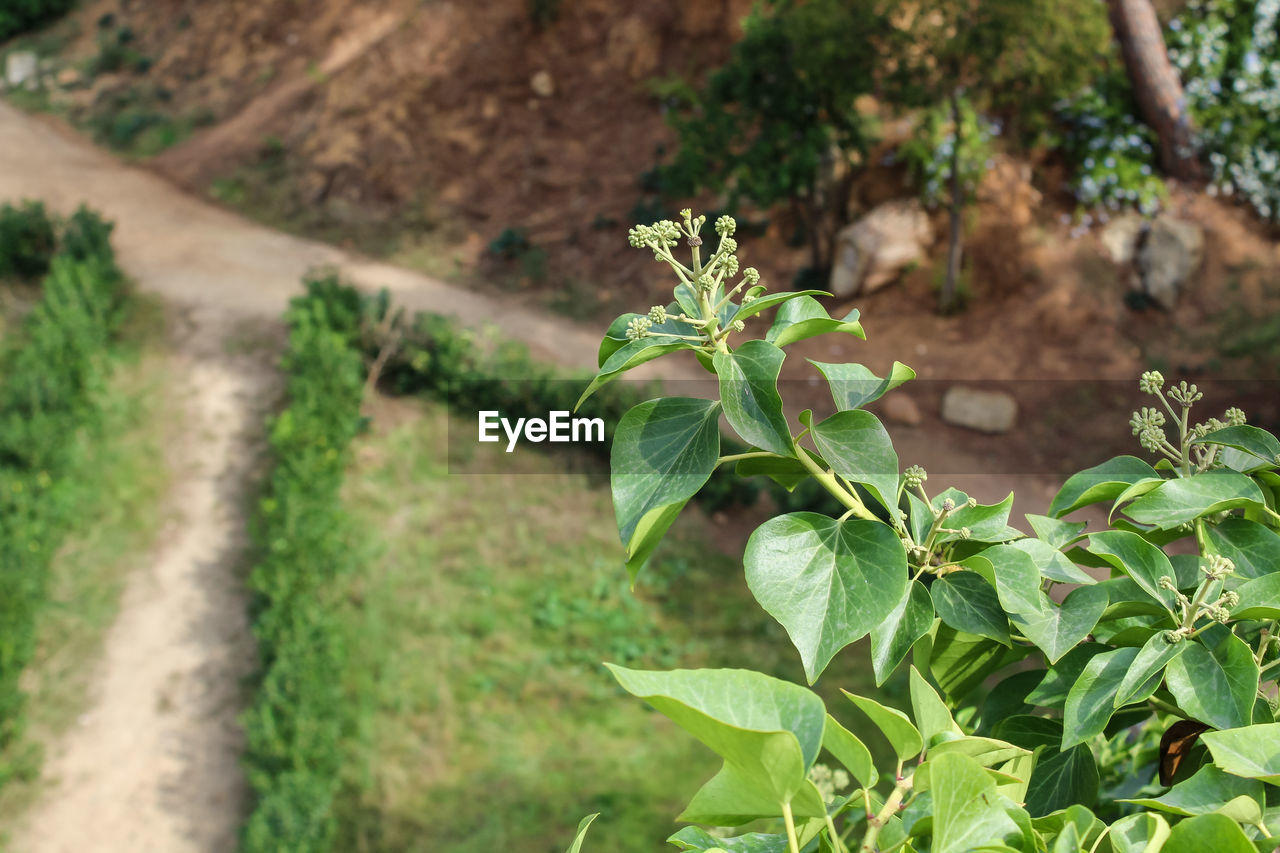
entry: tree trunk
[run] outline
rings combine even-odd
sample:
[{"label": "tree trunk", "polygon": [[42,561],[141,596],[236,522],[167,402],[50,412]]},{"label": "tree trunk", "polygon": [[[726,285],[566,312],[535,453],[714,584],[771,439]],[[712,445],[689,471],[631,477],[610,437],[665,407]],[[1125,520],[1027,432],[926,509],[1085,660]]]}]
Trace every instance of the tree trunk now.
[{"label": "tree trunk", "polygon": [[1159,22],[1150,0],[1108,0],[1111,22],[1116,37],[1120,44],[1131,85],[1144,121],[1155,130],[1160,142],[1161,165],[1169,175],[1185,180],[1194,180],[1202,177],[1201,169],[1195,157],[1192,130],[1180,79],[1169,61]]},{"label": "tree trunk", "polygon": [[957,285],[961,269],[962,249],[961,237],[964,201],[963,189],[961,185],[960,164],[960,151],[963,141],[963,131],[958,92],[952,91],[950,99],[953,124],[953,147],[950,164],[950,232],[948,258],[946,276],[940,295],[940,310],[944,315],[954,310]]}]

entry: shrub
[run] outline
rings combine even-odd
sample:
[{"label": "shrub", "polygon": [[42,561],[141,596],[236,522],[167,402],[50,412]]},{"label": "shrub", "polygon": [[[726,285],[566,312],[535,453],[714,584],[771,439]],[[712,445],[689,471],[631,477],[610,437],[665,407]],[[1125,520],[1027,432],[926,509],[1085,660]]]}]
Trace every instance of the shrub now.
[{"label": "shrub", "polygon": [[73,4],[73,0],[6,0],[0,8],[0,42],[29,31],[68,12]]},{"label": "shrub", "polygon": [[42,203],[37,201],[26,201],[17,206],[6,204],[0,207],[0,277],[15,276],[25,278],[36,278],[45,274],[49,268],[49,263],[56,247],[55,223]]},{"label": "shrub", "polygon": [[341,311],[329,312],[335,297],[343,294],[329,279],[312,279],[306,296],[294,300],[287,314],[291,335],[283,366],[288,376],[289,406],[273,421],[269,441],[273,466],[254,520],[255,563],[249,582],[262,672],[251,707],[245,716],[248,777],[257,799],[244,831],[241,848],[247,851],[325,851],[331,848],[335,826],[330,806],[339,782],[343,740],[348,731],[350,710],[340,690],[345,657],[336,621],[331,580],[353,568],[352,535],[338,496],[351,442],[361,426],[359,411],[363,381],[360,355],[344,331]]}]

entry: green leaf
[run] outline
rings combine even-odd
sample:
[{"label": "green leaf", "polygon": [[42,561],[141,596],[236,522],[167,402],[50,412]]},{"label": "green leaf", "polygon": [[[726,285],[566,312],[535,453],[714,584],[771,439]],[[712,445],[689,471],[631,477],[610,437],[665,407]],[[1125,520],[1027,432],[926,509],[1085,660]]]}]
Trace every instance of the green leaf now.
[{"label": "green leaf", "polygon": [[1212,765],[1206,765],[1189,778],[1175,785],[1160,797],[1119,800],[1148,808],[1183,816],[1189,816],[1222,812],[1232,801],[1242,797],[1254,802],[1252,808],[1244,806],[1244,814],[1240,813],[1241,804],[1231,804],[1234,819],[1255,823],[1261,820],[1265,796],[1263,782],[1229,774]]},{"label": "green leaf", "polygon": [[989,638],[1007,646],[1011,644],[1008,621],[994,588],[975,572],[969,571],[950,572],[935,580],[931,588],[933,606],[944,622],[957,630]]},{"label": "green leaf", "polygon": [[1233,449],[1236,453],[1221,453],[1220,459],[1228,468],[1245,473],[1261,470],[1273,469],[1280,465],[1280,440],[1265,430],[1250,425],[1240,425],[1227,427],[1213,432],[1193,441],[1193,444],[1214,444]]},{"label": "green leaf", "polygon": [[1048,544],[1055,549],[1061,549],[1080,537],[1088,522],[1067,522],[1053,517],[1031,514],[1024,515],[1038,538]]},{"label": "green leaf", "polygon": [[1174,578],[1176,573],[1167,556],[1158,548],[1134,533],[1114,530],[1090,535],[1088,552],[1104,560],[1138,584],[1144,592],[1161,604],[1172,616],[1178,612],[1178,600],[1174,591],[1162,589],[1158,580],[1163,576]]},{"label": "green leaf", "polygon": [[1161,815],[1152,813],[1139,813],[1124,817],[1112,824],[1111,831],[1112,844],[1114,853],[1158,853],[1171,833],[1167,822]]},{"label": "green leaf", "polygon": [[1252,580],[1239,587],[1236,591],[1240,598],[1239,604],[1231,610],[1232,619],[1280,619],[1280,570],[1272,574]]},{"label": "green leaf", "polygon": [[1096,585],[1079,587],[1070,592],[1060,606],[1041,593],[1042,608],[1038,614],[1011,614],[1011,622],[1043,652],[1050,663],[1054,663],[1079,644],[1094,628],[1107,606],[1109,598],[1106,590]]},{"label": "green leaf", "polygon": [[999,545],[982,551],[979,556],[989,561],[993,568],[996,592],[1001,605],[1010,615],[1017,614],[1034,616],[1044,608],[1045,598],[1041,590],[1042,579],[1033,558],[1026,552],[1008,545]]},{"label": "green leaf", "polygon": [[1077,646],[1052,665],[1042,681],[1027,697],[1027,703],[1049,708],[1063,708],[1070,689],[1078,679],[1092,657],[1105,651],[1107,647],[1094,643],[1090,643]]},{"label": "green leaf", "polygon": [[1231,729],[1249,725],[1252,718],[1253,700],[1258,688],[1259,671],[1250,648],[1223,626],[1217,626],[1201,635],[1198,641],[1187,641],[1188,648],[1168,664],[1165,671],[1168,687],[1182,709],[1197,719],[1218,729]]},{"label": "green leaf", "polygon": [[[736,464],[735,472],[741,477],[764,475],[769,477],[789,492],[794,490],[798,485],[808,479],[812,475],[796,457],[754,457],[741,460]],[[798,452],[806,452],[802,447]]]},{"label": "green leaf", "polygon": [[[777,818],[781,813],[780,802],[770,785],[763,784],[757,772],[726,762],[717,774],[701,787],[677,819],[683,821],[722,826],[738,826],[758,819]],[[811,781],[806,779],[790,801],[794,817],[820,817],[826,811],[820,795]]]},{"label": "green leaf", "polygon": [[1180,822],[1172,830],[1167,841],[1161,849],[1161,853],[1232,853],[1257,853],[1256,849],[1235,821],[1221,814],[1200,815]]},{"label": "green leaf", "polygon": [[948,708],[937,693],[913,665],[910,669],[909,686],[912,709],[916,725],[927,746],[932,746],[940,735],[964,735],[963,731],[957,726]]},{"label": "green leaf", "polygon": [[878,399],[891,390],[914,378],[916,374],[910,367],[895,361],[888,377],[881,378],[861,364],[834,364],[809,360],[827,379],[837,410],[842,411],[858,409]]},{"label": "green leaf", "polygon": [[823,747],[834,756],[862,788],[869,789],[875,785],[879,778],[870,752],[864,743],[828,713],[826,720],[823,737]]},{"label": "green leaf", "polygon": [[1026,796],[1026,806],[1032,817],[1040,817],[1076,804],[1092,805],[1097,799],[1099,788],[1099,773],[1094,755],[1087,745],[1081,744],[1060,752],[1056,743],[1039,748]]},{"label": "green leaf", "polygon": [[1159,478],[1159,473],[1143,460],[1130,456],[1120,456],[1076,474],[1069,478],[1050,504],[1049,515],[1058,518],[1084,506],[1113,499],[1131,485],[1147,478]]},{"label": "green leaf", "polygon": [[1265,506],[1265,499],[1258,485],[1249,477],[1235,472],[1214,470],[1187,477],[1165,481],[1149,492],[1128,505],[1124,511],[1128,517],[1140,523],[1152,525],[1158,529],[1170,529],[1205,515],[1233,508]]},{"label": "green leaf", "polygon": [[863,637],[892,614],[906,592],[908,580],[905,549],[892,529],[880,522],[855,519],[840,521],[814,513],[794,513],[773,518],[759,527],[749,539],[743,559],[747,584],[760,605],[784,627],[800,654],[808,680],[814,682],[838,650]]},{"label": "green leaf", "polygon": [[1200,736],[1212,755],[1215,765],[1229,773],[1248,778],[1261,780],[1276,785],[1280,785],[1280,723],[1267,723],[1213,732],[1206,732]]},{"label": "green leaf", "polygon": [[958,701],[980,686],[986,678],[1004,666],[1025,654],[1025,650],[1017,649],[1011,650],[991,639],[958,631],[943,623],[936,629],[929,661],[930,673],[950,698]]},{"label": "green leaf", "polygon": [[779,304],[802,297],[825,296],[830,296],[828,292],[815,290],[807,290],[795,292],[780,292],[759,297],[739,307],[737,311],[727,318],[722,325],[727,325],[735,320],[745,320]]},{"label": "green leaf", "polygon": [[631,557],[640,551],[633,543],[637,529],[642,529],[651,538],[655,530],[661,534],[674,518],[669,509],[688,500],[704,485],[714,469],[719,456],[718,402],[693,398],[662,398],[634,406],[621,420],[616,431],[611,452],[611,485],[620,536]]},{"label": "green leaf", "polygon": [[1116,708],[1116,692],[1139,653],[1138,648],[1126,647],[1099,654],[1090,660],[1079,678],[1069,691],[1064,709],[1064,731],[1062,748],[1066,749],[1089,740],[1103,732]]},{"label": "green leaf", "polygon": [[982,702],[980,716],[980,722],[976,733],[981,735],[992,734],[997,724],[1010,717],[1028,713],[1034,708],[1027,700],[1028,695],[1042,680],[1048,671],[1041,669],[1034,669],[1017,672],[1003,679],[993,687]]},{"label": "green leaf", "polygon": [[905,761],[919,755],[925,743],[919,731],[903,712],[883,705],[872,699],[841,690],[860,709],[869,717],[889,742],[899,760]]},{"label": "green leaf", "polygon": [[778,379],[785,356],[781,349],[766,341],[750,340],[731,353],[715,353],[713,363],[719,379],[719,387],[726,419],[743,439],[753,445],[783,456],[792,456],[795,451],[788,423],[783,411],[783,405],[778,389]]},{"label": "green leaf", "polygon": [[630,541],[626,544],[624,564],[633,586],[639,574],[663,539],[667,531],[688,502],[684,500],[652,510],[641,517],[634,530]]},{"label": "green leaf", "polygon": [[965,853],[989,844],[999,844],[1007,834],[1018,832],[1018,827],[1006,813],[1002,800],[996,790],[996,783],[975,760],[964,755],[953,753],[944,753],[928,761],[933,810],[931,853]]},{"label": "green leaf", "polygon": [[902,598],[889,617],[871,629],[872,664],[877,686],[881,686],[896,669],[915,643],[930,630],[934,619],[934,606],[927,588],[920,581],[911,581],[905,590]]},{"label": "green leaf", "polygon": [[1097,579],[1080,568],[1061,552],[1048,543],[1039,539],[1024,538],[1007,544],[1011,547],[1020,550],[1031,556],[1041,576],[1062,583],[1089,585],[1096,583]]},{"label": "green leaf", "polygon": [[1168,663],[1183,652],[1190,645],[1186,642],[1169,643],[1165,638],[1165,632],[1157,631],[1147,641],[1139,651],[1115,692],[1114,701],[1115,708],[1137,701],[1145,700],[1159,684],[1159,677]]},{"label": "green leaf", "polygon": [[[957,509],[948,516],[945,523],[946,528],[957,530],[968,528],[970,532],[968,539],[975,542],[1000,542],[1023,535],[1008,525],[1008,519],[1014,498],[1012,491],[1000,504],[970,506],[956,501]],[[937,541],[941,543],[957,541],[965,537],[959,533],[944,533],[939,536]],[[949,495],[945,492],[933,501],[936,506],[940,506],[940,499],[944,499]]]},{"label": "green leaf", "polygon": [[734,837],[726,838],[712,836],[700,827],[687,826],[668,838],[667,842],[682,851],[693,851],[722,850],[726,853],[788,853],[788,841],[785,835],[753,832]]},{"label": "green leaf", "polygon": [[931,746],[929,753],[931,757],[950,752],[956,752],[972,758],[985,768],[1008,762],[1021,756],[1028,756],[1032,753],[1024,748],[996,739],[982,737],[964,736],[958,738],[940,741]]},{"label": "green leaf", "polygon": [[599,812],[585,817],[579,823],[574,840],[571,845],[567,848],[566,853],[580,853],[585,836],[589,827],[594,820],[599,816]]},{"label": "green leaf", "polygon": [[1045,746],[1052,747],[1056,753],[1062,740],[1063,726],[1061,720],[1031,715],[1014,715],[995,725],[994,736],[1026,749],[1034,750]]},{"label": "green leaf", "polygon": [[[806,776],[821,747],[826,715],[821,698],[805,688],[755,672],[729,669],[711,670],[636,671],[606,663],[621,686],[631,694],[640,697],[723,758],[726,770],[732,768],[729,781],[744,781],[750,789],[771,799],[775,806],[794,799],[808,783]],[[770,815],[782,813],[772,808]]]},{"label": "green leaf", "polygon": [[866,486],[883,506],[892,511],[896,511],[898,487],[898,458],[887,431],[874,415],[860,410],[840,411],[812,427],[811,435],[819,452],[836,474],[851,482]]},{"label": "green leaf", "polygon": [[[627,336],[627,329],[632,320],[644,317],[648,318],[646,314],[626,313],[615,319],[609,326],[601,343],[598,354],[598,366],[603,366],[610,356],[631,341]],[[668,318],[664,323],[650,325],[650,335],[698,335],[697,329],[691,325],[678,319],[680,309],[674,304],[667,307]]]},{"label": "green leaf", "polygon": [[1073,823],[1067,823],[1054,840],[1050,853],[1082,853],[1082,841],[1077,826]]},{"label": "green leaf", "polygon": [[1244,578],[1260,578],[1277,571],[1280,566],[1280,534],[1261,524],[1244,518],[1230,517],[1217,524],[1207,526],[1209,539],[1220,554],[1232,560],[1237,575]]},{"label": "green leaf", "polygon": [[818,301],[807,295],[785,302],[779,309],[773,324],[766,335],[765,340],[779,347],[784,347],[798,341],[829,333],[844,332],[865,340],[865,333],[858,321],[859,313],[856,309],[840,320],[833,319]]},{"label": "green leaf", "polygon": [[575,405],[574,412],[599,388],[626,372],[644,363],[676,351],[696,349],[692,343],[676,339],[668,335],[651,335],[627,343],[610,355],[586,388]]}]

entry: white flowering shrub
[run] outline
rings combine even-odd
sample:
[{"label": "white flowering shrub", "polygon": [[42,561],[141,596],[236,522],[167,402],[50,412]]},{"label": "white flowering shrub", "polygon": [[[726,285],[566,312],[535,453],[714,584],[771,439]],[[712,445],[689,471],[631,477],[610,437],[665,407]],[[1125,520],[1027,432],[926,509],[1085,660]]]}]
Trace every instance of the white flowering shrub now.
[{"label": "white flowering shrub", "polygon": [[1171,60],[1180,71],[1201,143],[1211,169],[1214,190],[1243,197],[1264,218],[1280,221],[1280,33],[1280,0],[1191,0],[1182,15],[1170,23],[1166,37]]},{"label": "white flowering shrub", "polygon": [[[955,124],[948,105],[943,104],[925,113],[915,136],[900,147],[898,154],[907,165],[926,205],[934,207],[950,200],[952,155],[956,143]],[[960,102],[960,121],[961,137],[959,163],[960,180],[964,202],[969,201],[985,171],[991,167],[995,140],[1002,132],[1001,124],[980,115],[966,98]]]}]

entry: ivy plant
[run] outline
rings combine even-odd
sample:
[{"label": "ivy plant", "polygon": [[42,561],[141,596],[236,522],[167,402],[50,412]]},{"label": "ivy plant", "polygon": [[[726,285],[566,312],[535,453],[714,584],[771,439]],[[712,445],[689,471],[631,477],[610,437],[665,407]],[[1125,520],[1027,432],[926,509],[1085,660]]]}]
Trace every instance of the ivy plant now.
[{"label": "ivy plant", "polygon": [[[882,378],[861,365],[812,363],[831,389],[835,414],[818,421],[811,411],[788,414],[777,383],[788,345],[822,334],[864,337],[858,316],[830,317],[812,291],[769,293],[753,268],[740,269],[732,218],[717,219],[718,248],[702,253],[704,218],[683,210],[682,219],[632,228],[630,242],[670,267],[677,281],[672,304],[618,317],[602,339],[598,373],[583,397],[647,360],[688,353],[719,379],[715,398],[661,397],[636,405],[623,418],[613,439],[611,481],[619,532],[633,582],[674,519],[718,467],[733,466],[741,476],[769,476],[788,489],[812,479],[839,501],[843,515],[791,512],[767,520],[751,535],[743,558],[746,581],[760,605],[786,629],[811,685],[851,643],[869,637],[870,666],[878,685],[904,669],[911,699],[907,712],[860,694],[829,708],[809,686],[737,669],[642,671],[609,665],[621,688],[647,702],[719,756],[724,764],[678,815],[687,825],[668,839],[680,851],[869,851],[1113,853],[1271,850],[1280,831],[1280,733],[1276,704],[1280,607],[1280,441],[1234,410],[1196,422],[1199,390],[1147,372],[1138,384],[1152,402],[1135,412],[1131,425],[1145,456],[1121,456],[1069,477],[1045,514],[1025,517],[1033,537],[1009,523],[1012,497],[988,506],[953,488],[930,490],[926,471],[902,464],[882,423],[863,407],[914,375],[902,364]],[[1070,516],[1095,503],[1109,505],[1109,526],[1095,531]],[[721,454],[721,417],[752,450]],[[769,308],[777,311],[762,337],[748,338],[744,328]],[[894,756],[887,765],[874,761],[870,741],[879,738]]]}]

